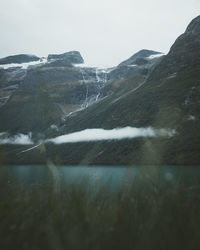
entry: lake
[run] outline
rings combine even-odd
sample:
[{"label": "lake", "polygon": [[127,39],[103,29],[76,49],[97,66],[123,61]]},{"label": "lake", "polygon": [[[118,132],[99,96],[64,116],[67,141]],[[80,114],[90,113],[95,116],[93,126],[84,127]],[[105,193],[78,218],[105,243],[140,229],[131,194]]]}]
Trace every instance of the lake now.
[{"label": "lake", "polygon": [[85,181],[91,187],[104,186],[106,185],[112,190],[118,189],[119,187],[131,185],[134,181],[136,175],[142,173],[145,178],[151,178],[152,180],[155,178],[159,178],[166,183],[171,183],[177,180],[181,176],[182,179],[184,179],[193,184],[200,179],[200,168],[197,166],[159,166],[155,167],[151,166],[133,166],[129,167],[125,166],[57,166],[50,164],[45,166],[41,165],[15,166],[10,166],[4,167],[4,176],[10,180],[8,181],[16,182],[24,185],[28,185],[42,182],[50,177],[54,181],[56,185],[63,183],[67,186],[73,184],[77,185]]},{"label": "lake", "polygon": [[115,249],[119,250],[126,249],[174,249],[178,250],[193,249],[199,249],[200,243],[200,167],[150,166],[136,166],[132,167],[112,166],[55,166],[50,164],[46,166],[14,166],[0,167],[0,249],[18,249],[23,250],[30,249],[54,249],[58,250],[71,249],[81,250],[90,249],[97,250],[102,249],[106,250]]}]

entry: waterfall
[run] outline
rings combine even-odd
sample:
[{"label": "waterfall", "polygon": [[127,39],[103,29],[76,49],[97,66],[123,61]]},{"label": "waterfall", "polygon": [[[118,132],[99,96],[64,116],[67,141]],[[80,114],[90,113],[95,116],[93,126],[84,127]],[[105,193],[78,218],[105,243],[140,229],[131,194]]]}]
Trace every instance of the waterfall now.
[{"label": "waterfall", "polygon": [[100,81],[100,79],[98,73],[99,70],[100,69],[96,68],[96,80],[98,84]]},{"label": "waterfall", "polygon": [[81,106],[82,109],[87,108],[89,104],[88,103],[88,91],[89,93],[88,83],[85,78],[83,70],[81,69],[82,78],[81,83],[85,85],[86,87],[86,93],[85,100]]},{"label": "waterfall", "polygon": [[[83,101],[81,105],[80,103],[80,107],[73,111],[72,111],[66,115],[65,114],[65,118],[70,116],[75,113],[85,109],[91,105],[102,99],[101,94],[101,90],[105,85],[107,82],[108,78],[107,76],[109,72],[107,69],[100,69],[96,67],[90,68],[83,68],[79,67],[78,69],[80,72],[81,76],[80,83],[85,86],[84,91],[85,96]],[[92,86],[92,91],[88,91],[90,90],[89,87],[93,85],[92,84],[94,85],[96,89],[92,95],[91,93],[94,89]]]}]

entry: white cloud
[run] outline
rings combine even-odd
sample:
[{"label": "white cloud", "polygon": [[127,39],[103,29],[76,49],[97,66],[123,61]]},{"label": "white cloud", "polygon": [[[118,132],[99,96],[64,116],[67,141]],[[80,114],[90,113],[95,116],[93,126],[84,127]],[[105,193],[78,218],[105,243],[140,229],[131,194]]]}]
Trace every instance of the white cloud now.
[{"label": "white cloud", "polygon": [[33,142],[30,137],[30,135],[20,134],[13,136],[14,137],[5,136],[5,133],[1,133],[0,136],[3,136],[3,138],[0,138],[0,144],[8,144],[23,145],[29,145],[33,144]]},{"label": "white cloud", "polygon": [[148,128],[139,128],[129,127],[126,127],[122,128],[118,128],[109,130],[99,129],[88,129],[73,133],[64,135],[51,139],[50,139],[45,142],[51,142],[56,144],[69,143],[85,142],[90,141],[114,140],[131,139],[138,137],[145,137],[166,136],[173,136],[175,132],[173,131],[162,129],[154,129],[150,127]]},{"label": "white cloud", "polygon": [[[170,137],[175,135],[175,130],[161,129],[155,129],[150,127],[146,128],[125,127],[123,128],[116,128],[109,130],[99,129],[101,128],[88,129],[56,137],[51,139],[44,140],[40,140],[37,145],[33,147],[26,150],[22,151],[22,153],[33,149],[39,146],[43,143],[47,143],[50,142],[55,144],[72,143],[83,142],[87,142],[109,140],[114,140],[133,139],[139,137],[158,137],[162,136],[166,137]],[[19,134],[12,136],[6,133],[0,133],[0,144],[4,144],[27,145],[33,145],[34,143],[31,137],[32,137],[31,133],[27,134]]]}]

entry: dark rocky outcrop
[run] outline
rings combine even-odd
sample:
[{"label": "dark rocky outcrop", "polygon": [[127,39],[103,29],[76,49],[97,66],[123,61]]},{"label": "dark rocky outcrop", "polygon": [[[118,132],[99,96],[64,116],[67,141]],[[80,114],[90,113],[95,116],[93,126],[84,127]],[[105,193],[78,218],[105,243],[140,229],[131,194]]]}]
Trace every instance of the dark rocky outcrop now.
[{"label": "dark rocky outcrop", "polygon": [[75,51],[71,51],[66,53],[60,54],[52,54],[48,55],[48,58],[47,58],[50,63],[51,66],[68,66],[74,64],[80,64],[84,63],[84,61],[80,53],[81,52]]},{"label": "dark rocky outcrop", "polygon": [[161,62],[160,61],[164,56],[162,53],[150,50],[145,49],[138,52],[132,56],[128,59],[118,65],[109,75],[110,79],[116,79],[120,80],[123,79],[127,79],[136,74],[142,75],[146,77],[149,75],[157,63]]},{"label": "dark rocky outcrop", "polygon": [[189,24],[184,34],[183,34],[177,38],[177,39],[171,48],[168,55],[162,61],[156,68],[154,73],[151,77],[152,79],[157,80],[161,77],[170,77],[170,75],[186,70],[190,70],[196,67],[199,67],[200,63],[200,16],[198,16]]},{"label": "dark rocky outcrop", "polygon": [[[127,65],[132,65],[136,64],[136,66],[138,61],[139,63],[141,58],[142,59],[146,61],[147,63],[147,58],[150,58],[148,57],[155,55],[159,55],[163,53],[155,51],[144,49],[142,50],[141,50],[132,56],[128,59],[119,64],[119,66],[125,66],[123,65],[129,66]],[[141,63],[137,64],[140,65],[140,64]]]},{"label": "dark rocky outcrop", "polygon": [[40,60],[40,58],[34,55],[20,54],[19,55],[7,56],[9,57],[1,58],[0,61],[0,65],[15,63],[16,64],[26,63]]}]

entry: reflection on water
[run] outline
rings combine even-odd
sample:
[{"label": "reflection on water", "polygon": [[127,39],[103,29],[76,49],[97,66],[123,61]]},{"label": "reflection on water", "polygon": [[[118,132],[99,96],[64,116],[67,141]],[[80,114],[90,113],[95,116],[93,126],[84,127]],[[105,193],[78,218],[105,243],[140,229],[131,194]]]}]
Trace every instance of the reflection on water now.
[{"label": "reflection on water", "polygon": [[[111,189],[115,189],[121,186],[127,186],[133,182],[136,175],[142,171],[152,176],[152,167],[148,166],[144,167],[134,166],[136,167],[102,166],[57,166],[51,165],[45,166],[39,165],[35,166],[31,165],[27,166],[13,166],[7,167],[9,170],[9,178],[13,181],[21,183],[27,185],[32,184],[37,182],[39,183],[51,176],[55,183],[63,183],[66,185],[77,184],[77,185],[86,180],[88,184],[92,186],[97,185],[101,186],[104,185],[108,185]],[[160,176],[164,181],[169,183],[179,178],[179,176],[192,180],[194,178],[200,179],[200,168],[196,166],[191,167],[191,166],[186,167],[174,166],[162,166],[160,167],[155,167],[157,172],[159,168],[159,172]]]},{"label": "reflection on water", "polygon": [[66,185],[77,184],[81,184],[84,180],[92,186],[97,185],[108,185],[112,188],[116,188],[122,185],[127,185],[132,182],[137,172],[138,168],[136,167],[122,167],[90,166],[92,167],[84,166],[58,166],[51,165],[47,166],[15,166],[9,167],[10,176],[11,180],[27,185],[27,184],[31,184],[42,181],[51,176],[55,182],[61,182]]}]

